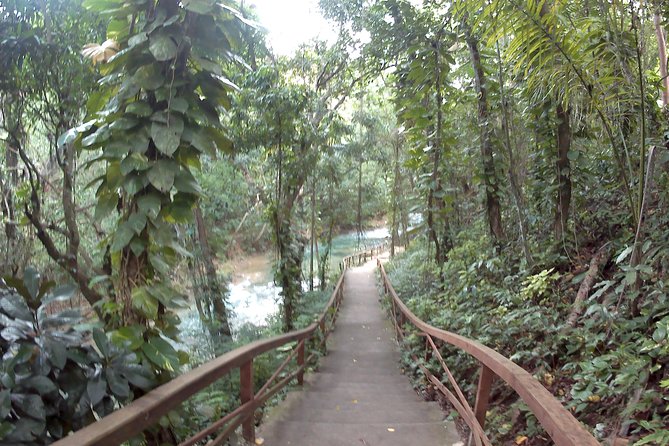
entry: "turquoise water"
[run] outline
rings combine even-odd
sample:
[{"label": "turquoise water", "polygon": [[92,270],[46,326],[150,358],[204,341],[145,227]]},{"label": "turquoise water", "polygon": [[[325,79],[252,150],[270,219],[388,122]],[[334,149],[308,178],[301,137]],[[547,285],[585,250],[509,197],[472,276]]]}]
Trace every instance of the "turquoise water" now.
[{"label": "turquoise water", "polygon": [[[268,318],[276,314],[279,310],[280,288],[273,283],[273,274],[271,266],[273,262],[273,253],[268,253],[262,256],[264,261],[256,262],[246,267],[243,266],[235,271],[236,280],[229,285],[228,308],[231,314],[231,324],[234,331],[249,323],[258,326],[266,325]],[[352,232],[339,235],[333,238],[331,257],[331,271],[335,271],[343,257],[347,256],[357,251],[363,250],[380,243],[389,235],[387,228],[378,228],[364,233],[359,245],[357,233]],[[195,306],[179,313],[181,320],[180,327],[183,343],[192,346],[201,343],[204,330]],[[309,251],[305,255],[305,279],[308,273]],[[319,246],[320,253],[324,247]]]}]

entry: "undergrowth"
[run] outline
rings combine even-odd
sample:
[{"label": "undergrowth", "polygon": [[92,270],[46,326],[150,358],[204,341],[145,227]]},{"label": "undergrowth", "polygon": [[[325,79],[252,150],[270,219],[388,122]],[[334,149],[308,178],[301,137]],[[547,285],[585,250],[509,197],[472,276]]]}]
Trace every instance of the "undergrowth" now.
[{"label": "undergrowth", "polygon": [[[423,241],[417,240],[410,249],[387,266],[389,276],[399,295],[419,317],[433,325],[479,341],[511,359],[532,374],[600,440],[627,436],[634,445],[669,445],[669,310],[667,265],[669,261],[669,237],[659,233],[644,246],[644,263],[632,270],[624,265],[629,250],[623,243],[615,247],[616,252],[591,292],[581,317],[573,328],[566,323],[577,289],[585,274],[555,258],[544,259],[543,265],[530,271],[519,268],[521,260],[486,249],[483,228],[469,228],[459,234],[441,271],[434,265]],[[544,445],[552,443],[534,416],[508,385],[496,381],[485,427],[494,444]],[[462,351],[447,346],[442,348],[442,354],[473,406],[479,367],[477,361]],[[419,385],[423,381],[420,370],[411,358],[412,353],[423,359],[425,344],[423,338],[410,334],[403,344],[403,359]],[[441,366],[433,359],[426,365],[434,372],[440,372]],[[631,302],[636,298],[640,304],[638,314],[633,314]]]}]

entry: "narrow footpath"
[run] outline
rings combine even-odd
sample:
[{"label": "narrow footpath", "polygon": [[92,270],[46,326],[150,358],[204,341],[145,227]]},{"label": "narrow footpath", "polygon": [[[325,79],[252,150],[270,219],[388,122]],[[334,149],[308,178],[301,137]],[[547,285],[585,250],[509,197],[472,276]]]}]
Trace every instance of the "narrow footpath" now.
[{"label": "narrow footpath", "polygon": [[399,354],[391,324],[383,313],[375,282],[375,259],[360,267],[349,270],[345,279],[344,298],[335,329],[328,342],[328,355],[322,359],[319,371],[305,379],[304,387],[291,392],[285,401],[271,412],[258,434],[266,446],[405,446],[421,445],[449,446],[462,445],[453,423],[444,420],[444,414],[435,402],[424,402],[412,388],[408,378],[400,372]]}]

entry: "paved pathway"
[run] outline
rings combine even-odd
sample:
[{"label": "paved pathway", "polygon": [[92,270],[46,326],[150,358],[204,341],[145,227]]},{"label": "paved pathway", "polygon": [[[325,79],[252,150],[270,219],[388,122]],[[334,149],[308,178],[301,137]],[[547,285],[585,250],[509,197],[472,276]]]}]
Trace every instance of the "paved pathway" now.
[{"label": "paved pathway", "polygon": [[290,393],[284,402],[271,412],[258,434],[266,446],[447,446],[462,445],[452,422],[444,421],[442,412],[436,403],[423,401],[412,388],[408,378],[400,373],[399,356],[391,324],[382,312],[374,276],[375,261],[371,261],[361,267],[348,270],[345,282],[345,296],[335,328],[328,343],[328,355],[322,359],[319,371],[306,379],[304,387]]}]

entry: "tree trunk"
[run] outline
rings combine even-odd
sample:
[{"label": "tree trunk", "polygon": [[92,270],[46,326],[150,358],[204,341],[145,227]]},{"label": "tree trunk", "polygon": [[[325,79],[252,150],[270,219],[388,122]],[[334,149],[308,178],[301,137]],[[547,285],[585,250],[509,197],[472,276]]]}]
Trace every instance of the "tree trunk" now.
[{"label": "tree trunk", "polygon": [[357,207],[356,222],[356,227],[358,243],[358,248],[360,248],[361,243],[363,236],[362,213],[362,171],[363,163],[362,159],[360,159],[358,167]]},{"label": "tree trunk", "polygon": [[314,248],[316,235],[315,232],[315,225],[316,213],[315,209],[316,205],[316,180],[315,175],[312,181],[311,202],[311,213],[310,236],[310,282],[309,287],[310,291],[314,291]]},{"label": "tree trunk", "polygon": [[196,223],[198,238],[202,255],[202,261],[204,264],[206,276],[206,285],[203,291],[212,305],[211,323],[212,327],[216,334],[227,336],[231,336],[232,334],[229,322],[228,312],[225,306],[226,289],[219,279],[214,261],[215,257],[210,245],[207,231],[201,209],[198,203],[194,209],[194,214]]},{"label": "tree trunk", "polygon": [[568,155],[571,145],[570,109],[565,109],[560,102],[556,108],[558,124],[557,131],[557,149],[556,174],[558,182],[558,188],[556,201],[554,227],[554,234],[555,240],[558,244],[564,239],[567,229],[568,219],[570,208],[572,184],[571,184],[570,161]]},{"label": "tree trunk", "polygon": [[669,105],[669,80],[667,71],[667,65],[666,42],[664,31],[661,25],[661,18],[659,12],[654,12],[654,25],[658,49],[660,74],[662,81],[662,88],[661,92],[662,102],[662,107],[665,108]]},{"label": "tree trunk", "polygon": [[580,286],[573,304],[571,312],[567,320],[567,326],[572,327],[575,325],[578,318],[581,314],[583,310],[583,304],[587,298],[592,287],[594,285],[602,267],[607,263],[610,256],[609,242],[607,243],[599,249],[592,259],[588,270]]},{"label": "tree trunk", "polygon": [[399,218],[398,213],[400,189],[400,180],[401,182],[399,163],[399,141],[395,141],[394,148],[394,173],[392,193],[392,209],[391,232],[391,242],[390,253],[391,257],[395,256],[396,245],[398,242],[399,236],[398,232],[399,226]]},{"label": "tree trunk", "polygon": [[531,269],[534,264],[529,244],[525,203],[522,191],[518,179],[516,167],[516,161],[511,140],[511,122],[508,102],[509,98],[506,94],[503,68],[499,44],[496,45],[499,69],[498,73],[500,88],[500,100],[502,112],[502,123],[505,145],[507,151],[508,161],[508,174],[510,187],[517,213],[521,240],[523,251],[528,268]]},{"label": "tree trunk", "polygon": [[481,136],[481,141],[480,145],[483,169],[483,176],[486,195],[485,207],[490,231],[494,243],[499,251],[504,236],[501,216],[500,195],[499,185],[495,173],[491,129],[489,117],[489,110],[486,81],[485,75],[478,46],[478,40],[473,36],[469,27],[465,24],[465,34],[474,73],[475,84],[478,97],[478,117]]}]

